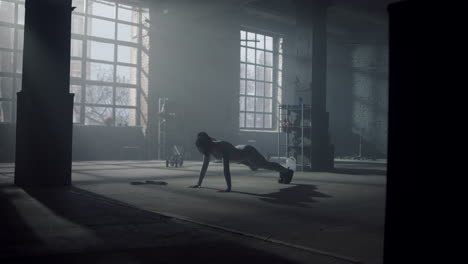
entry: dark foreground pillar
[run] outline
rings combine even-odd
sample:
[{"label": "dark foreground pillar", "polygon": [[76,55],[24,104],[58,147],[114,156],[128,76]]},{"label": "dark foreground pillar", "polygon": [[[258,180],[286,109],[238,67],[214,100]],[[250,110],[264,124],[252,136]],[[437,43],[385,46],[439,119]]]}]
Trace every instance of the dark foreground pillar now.
[{"label": "dark foreground pillar", "polygon": [[73,95],[69,91],[71,16],[71,0],[27,0],[25,6],[25,20],[22,91],[18,93],[15,178],[15,184],[22,187],[54,187],[67,186],[71,184],[72,123]]},{"label": "dark foreground pillar", "polygon": [[454,83],[461,74],[457,71],[455,60],[459,62],[462,51],[457,49],[459,33],[457,26],[461,25],[456,19],[463,18],[456,11],[464,9],[450,1],[402,1],[389,5],[389,101],[387,189],[384,252],[384,264],[403,263],[454,263],[459,255],[451,252],[461,252],[452,241],[462,223],[456,216],[465,205],[461,196],[465,192],[455,186],[466,187],[459,175],[466,175],[466,170],[458,171],[466,162],[456,159],[465,155],[457,155],[458,149],[464,149],[460,143],[466,136],[460,128],[466,118],[458,106],[465,107],[466,103],[461,103],[457,100],[467,100],[461,94],[458,83]]},{"label": "dark foreground pillar", "polygon": [[310,133],[311,143],[310,155],[311,165],[311,170],[316,171],[331,171],[334,167],[334,146],[331,144],[329,132],[329,114],[326,110],[326,91],[327,87],[326,83],[327,67],[327,9],[330,1],[297,1],[298,5],[298,15],[305,16],[299,21],[306,21],[311,29],[312,41],[312,63],[311,101],[310,99],[312,109],[311,116],[311,123],[312,125]]}]

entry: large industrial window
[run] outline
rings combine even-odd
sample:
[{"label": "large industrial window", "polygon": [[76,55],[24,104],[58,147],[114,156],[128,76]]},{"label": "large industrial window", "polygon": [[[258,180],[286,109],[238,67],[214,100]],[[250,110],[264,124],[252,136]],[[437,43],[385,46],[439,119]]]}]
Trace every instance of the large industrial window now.
[{"label": "large industrial window", "polygon": [[240,109],[239,122],[240,129],[245,130],[274,130],[276,125],[275,119],[276,107],[281,100],[282,62],[282,38],[260,33],[240,30],[240,79],[239,102]]},{"label": "large industrial window", "polygon": [[149,25],[149,16],[148,9],[137,6],[125,4],[113,1],[91,0],[74,0],[72,5],[77,7],[72,14],[71,65],[71,84],[70,91],[75,94],[74,115],[74,122],[89,125],[142,126],[146,126],[147,108],[148,77]]},{"label": "large industrial window", "polygon": [[[75,94],[73,117],[73,122],[88,125],[146,126],[147,118],[147,107],[149,51],[149,12],[147,8],[125,4],[115,1],[89,0],[74,0],[72,5],[76,7],[72,14],[72,28],[70,72],[71,77],[70,86],[70,92]],[[0,122],[15,122],[16,94],[21,88],[22,52],[24,28],[24,0],[0,0]]]},{"label": "large industrial window", "polygon": [[14,122],[16,119],[16,92],[20,90],[21,84],[22,59],[24,23],[24,0],[11,0],[7,1],[1,0],[0,3],[0,122]]}]

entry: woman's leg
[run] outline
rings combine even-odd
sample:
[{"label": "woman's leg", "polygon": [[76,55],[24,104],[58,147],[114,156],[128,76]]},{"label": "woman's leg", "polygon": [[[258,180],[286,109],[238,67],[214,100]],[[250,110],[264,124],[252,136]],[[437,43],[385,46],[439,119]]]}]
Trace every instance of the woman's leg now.
[{"label": "woman's leg", "polygon": [[245,159],[245,163],[242,163],[252,168],[259,168],[276,171],[281,173],[285,173],[288,172],[288,169],[275,162],[270,162],[265,159],[254,147],[248,145],[244,147]]},{"label": "woman's leg", "polygon": [[278,181],[280,183],[288,184],[291,182],[294,172],[288,168],[286,168],[275,162],[270,162],[265,159],[254,147],[247,145],[242,150],[245,157],[245,161],[249,167],[259,168],[276,171],[280,173],[280,177]]}]

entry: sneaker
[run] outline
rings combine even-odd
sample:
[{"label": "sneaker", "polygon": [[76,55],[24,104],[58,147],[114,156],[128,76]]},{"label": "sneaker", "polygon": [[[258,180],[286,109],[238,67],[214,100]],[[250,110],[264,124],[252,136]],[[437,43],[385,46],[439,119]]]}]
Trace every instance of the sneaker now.
[{"label": "sneaker", "polygon": [[288,184],[291,182],[293,177],[294,171],[290,169],[287,170],[289,171],[282,173],[280,173],[280,179],[278,181],[279,183]]},{"label": "sneaker", "polygon": [[283,183],[284,181],[284,179],[281,175],[280,173],[280,178],[278,179],[278,183]]}]

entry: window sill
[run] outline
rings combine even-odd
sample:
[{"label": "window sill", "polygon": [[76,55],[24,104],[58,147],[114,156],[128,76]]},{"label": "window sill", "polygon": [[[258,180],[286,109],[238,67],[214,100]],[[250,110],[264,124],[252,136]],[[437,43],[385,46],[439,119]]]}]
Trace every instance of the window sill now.
[{"label": "window sill", "polygon": [[263,130],[247,129],[240,129],[240,132],[252,132],[259,133],[257,132],[264,133],[278,133],[278,130]]}]

